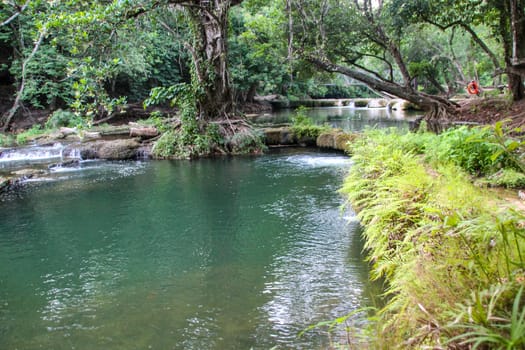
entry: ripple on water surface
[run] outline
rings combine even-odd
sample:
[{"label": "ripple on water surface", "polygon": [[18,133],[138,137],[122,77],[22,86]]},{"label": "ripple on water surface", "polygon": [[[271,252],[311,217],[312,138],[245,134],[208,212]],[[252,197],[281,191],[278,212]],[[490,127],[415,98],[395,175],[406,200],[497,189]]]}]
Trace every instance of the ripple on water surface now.
[{"label": "ripple on water surface", "polygon": [[81,164],[79,169],[56,169],[57,182],[28,184],[22,195],[0,203],[3,214],[0,229],[0,348],[107,349],[147,348],[166,349],[267,349],[277,345],[292,349],[320,348],[327,341],[321,331],[310,332],[300,339],[296,335],[311,324],[343,315],[365,304],[367,269],[360,256],[359,224],[345,219],[354,217],[351,211],[341,212],[342,199],[335,193],[351,161],[347,157],[332,154],[287,152],[259,157],[210,159],[188,162],[113,162]]}]

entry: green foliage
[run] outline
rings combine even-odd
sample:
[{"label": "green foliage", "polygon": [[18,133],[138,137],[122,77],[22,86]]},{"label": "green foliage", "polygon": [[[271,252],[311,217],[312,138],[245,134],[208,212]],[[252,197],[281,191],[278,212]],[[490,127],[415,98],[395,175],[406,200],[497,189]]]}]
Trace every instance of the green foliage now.
[{"label": "green foliage", "polygon": [[152,150],[152,154],[159,158],[169,158],[188,159],[211,154],[217,146],[218,144],[222,143],[221,137],[218,133],[217,129],[213,124],[209,124],[208,127],[204,133],[191,134],[183,128],[179,129],[173,129],[165,131],[159,139],[155,143]]},{"label": "green foliage", "polygon": [[46,130],[42,129],[39,125],[34,125],[31,129],[27,130],[16,135],[16,143],[19,145],[23,145],[33,140],[37,137],[42,135],[46,133]]},{"label": "green foliage", "polygon": [[285,14],[281,7],[281,3],[277,1],[269,2],[262,6],[251,6],[250,0],[244,5],[232,9],[230,17],[229,64],[234,86],[241,99],[249,94],[252,88],[262,94],[279,93],[283,84],[288,80],[289,68],[286,59],[286,40],[282,29]]},{"label": "green foliage", "polygon": [[[493,128],[489,128],[493,133],[491,140],[494,145],[498,147],[498,151],[492,156],[495,159],[503,155],[509,158],[510,162],[520,170],[525,173],[525,155],[524,151],[525,141],[525,137],[522,129],[508,129],[502,121],[499,121],[494,124]],[[519,135],[517,136],[510,136],[512,135]]]},{"label": "green foliage", "polygon": [[[388,285],[387,294],[391,296],[390,301],[376,316],[370,327],[378,333],[375,348],[395,344],[400,348],[407,344],[416,348],[441,344],[448,341],[450,346],[458,346],[471,337],[460,335],[466,332],[478,337],[476,323],[469,323],[467,328],[456,327],[452,330],[445,326],[467,321],[469,316],[462,312],[472,307],[471,290],[489,291],[502,285],[507,297],[493,299],[493,317],[485,317],[481,325],[500,335],[507,334],[517,345],[522,324],[522,301],[508,303],[509,298],[522,299],[520,288],[525,270],[524,257],[525,241],[524,214],[516,211],[500,210],[494,206],[495,199],[471,184],[466,174],[454,163],[437,159],[425,152],[436,152],[436,144],[454,138],[423,133],[402,135],[398,132],[372,130],[350,144],[354,162],[342,189],[357,212],[363,226],[368,258],[373,265],[373,277],[384,277]],[[479,304],[487,305],[487,298]],[[433,327],[419,327],[429,323]],[[481,319],[482,311],[476,311]]]},{"label": "green foliage", "polygon": [[333,333],[343,330],[346,334],[346,338],[348,341],[349,350],[354,348],[358,349],[366,345],[366,337],[353,325],[357,321],[362,321],[365,317],[365,315],[371,312],[377,312],[377,309],[372,307],[363,307],[335,319],[327,321],[322,321],[308,327],[299,333],[298,337],[302,337],[307,332],[317,329],[326,329],[326,333],[328,336],[330,349],[335,349],[338,344],[332,338]]},{"label": "green foliage", "polygon": [[261,153],[266,150],[266,146],[264,143],[264,136],[263,132],[258,130],[247,129],[242,131],[235,133],[230,137],[226,141],[226,146],[230,149],[232,153],[236,154],[240,154]]},{"label": "green foliage", "polygon": [[45,129],[55,129],[61,127],[81,127],[85,126],[85,121],[80,117],[76,114],[70,111],[58,109],[49,117],[45,124]]},{"label": "green foliage", "polygon": [[499,300],[505,291],[505,286],[495,286],[489,290],[476,293],[473,293],[472,300],[468,307],[462,306],[460,313],[464,315],[465,321],[460,323],[453,323],[448,327],[453,330],[460,330],[465,332],[449,340],[449,343],[457,342],[462,345],[471,345],[472,349],[476,349],[488,347],[491,349],[521,349],[525,348],[525,302],[522,296],[524,286],[520,287],[512,303],[512,308],[510,312],[504,311],[498,309]]},{"label": "green foliage", "polygon": [[510,188],[525,188],[525,174],[522,173],[513,169],[509,169],[505,168],[493,174],[488,176],[486,181],[489,185]]},{"label": "green foliage", "polygon": [[157,111],[153,111],[150,115],[148,119],[144,120],[139,120],[138,123],[149,126],[153,126],[162,133],[169,130],[169,125],[165,122],[165,117],[161,112]]},{"label": "green foliage", "polygon": [[300,106],[295,110],[295,114],[292,118],[292,124],[291,129],[295,136],[299,139],[307,137],[308,138],[316,138],[323,132],[324,132],[330,129],[324,126],[315,125],[312,120],[306,114],[308,107]]},{"label": "green foliage", "polygon": [[490,142],[491,131],[483,128],[474,128],[464,126],[448,130],[441,134],[436,140],[437,142],[430,146],[429,152],[438,162],[451,162],[459,166],[470,173],[479,175],[492,173],[502,166],[508,164],[508,160],[502,155],[495,156],[498,151],[498,147]]},{"label": "green foliage", "polygon": [[[68,58],[58,51],[56,47],[49,45],[43,45],[38,51],[32,60],[28,62],[26,69],[31,73],[26,76],[25,88],[23,92],[22,99],[33,107],[42,108],[52,105],[63,105],[71,102],[73,95],[71,81],[66,78],[66,70],[68,62]],[[12,63],[11,73],[17,76],[21,74],[21,63],[19,59]],[[32,48],[25,48],[28,52],[23,56],[27,56]]]},{"label": "green foliage", "polygon": [[145,100],[144,105],[147,106],[161,103],[168,102],[173,106],[177,106],[180,110],[181,125],[179,129],[166,131],[156,143],[153,149],[153,154],[159,157],[191,158],[210,154],[222,140],[219,135],[217,127],[213,124],[208,123],[199,125],[197,103],[199,95],[202,93],[198,85],[194,82],[191,84],[181,83],[166,88],[162,87],[155,88],[151,90],[149,98]]},{"label": "green foliage", "polygon": [[70,105],[77,115],[86,119],[86,123],[89,125],[97,118],[103,118],[111,115],[124,105],[127,101],[125,96],[115,98],[111,97],[103,87],[110,77],[114,77],[118,67],[122,62],[117,58],[107,62],[96,64],[93,58],[85,57],[80,66],[71,67],[71,72],[76,78],[72,85],[74,93],[74,100]]},{"label": "green foliage", "polygon": [[176,152],[177,146],[179,142],[175,131],[169,130],[164,132],[161,136],[155,143],[152,149],[152,154],[158,157],[163,158],[167,158],[173,156]]},{"label": "green foliage", "polygon": [[0,134],[0,147],[10,147],[15,145],[15,140],[13,136],[14,135],[7,134],[9,135],[5,135],[1,133]]}]

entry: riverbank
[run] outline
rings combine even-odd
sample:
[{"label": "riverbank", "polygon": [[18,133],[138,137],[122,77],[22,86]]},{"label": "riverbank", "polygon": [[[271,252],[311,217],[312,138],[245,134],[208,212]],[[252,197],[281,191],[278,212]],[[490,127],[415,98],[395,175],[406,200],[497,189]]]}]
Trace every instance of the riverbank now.
[{"label": "riverbank", "polygon": [[[96,127],[86,130],[64,127],[54,130],[23,134],[25,146],[0,149],[0,193],[14,189],[20,184],[27,180],[47,176],[58,168],[71,168],[78,167],[80,160],[108,160],[115,161],[141,159],[160,159],[153,151],[155,143],[162,133],[156,126],[131,122],[126,125],[106,126]],[[307,129],[298,130],[291,126],[278,126],[258,129],[264,144],[268,147],[315,147],[343,152],[353,136],[339,129],[333,129],[311,126],[311,130]]]},{"label": "riverbank", "polygon": [[[492,349],[502,347],[516,349],[525,345],[525,299],[522,292],[525,286],[525,213],[510,208],[508,203],[483,187],[483,179],[470,174],[488,174],[503,166],[513,167],[503,154],[488,166],[488,160],[493,155],[489,136],[475,143],[465,141],[470,135],[459,132],[439,136],[425,133],[404,134],[373,131],[349,146],[353,155],[353,165],[342,190],[356,211],[363,227],[368,259],[372,265],[372,272],[375,278],[384,278],[389,299],[387,305],[375,314],[368,329],[373,340],[372,348],[442,348],[467,349],[476,344]],[[462,163],[461,156],[469,162]]]}]

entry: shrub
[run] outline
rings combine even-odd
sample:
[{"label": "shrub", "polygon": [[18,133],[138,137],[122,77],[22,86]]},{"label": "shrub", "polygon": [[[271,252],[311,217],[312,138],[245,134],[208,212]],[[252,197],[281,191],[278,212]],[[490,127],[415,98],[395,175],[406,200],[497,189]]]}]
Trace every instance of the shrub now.
[{"label": "shrub", "polygon": [[239,132],[232,135],[230,139],[227,142],[228,148],[234,153],[238,154],[259,153],[265,150],[266,148],[263,141],[264,135],[261,131],[246,130]]},{"label": "shrub", "polygon": [[292,124],[291,129],[295,136],[299,139],[307,137],[315,140],[321,133],[330,129],[324,126],[315,125],[312,120],[306,115],[307,107],[301,106],[295,110],[295,114],[292,118]]},{"label": "shrub", "polygon": [[487,177],[487,183],[494,186],[499,186],[509,188],[525,188],[525,174],[524,174],[513,169],[503,169]]},{"label": "shrub", "polygon": [[42,129],[41,129],[40,125],[34,125],[32,128],[20,133],[16,135],[16,142],[18,145],[22,145],[27,143],[32,140],[33,140],[39,136],[43,135],[46,131]]},{"label": "shrub", "polygon": [[76,127],[85,126],[85,121],[80,117],[74,113],[70,111],[65,111],[61,109],[58,109],[49,117],[45,124],[45,129],[55,129],[61,127]]},{"label": "shrub", "polygon": [[473,128],[462,126],[462,127],[450,129],[441,134],[433,143],[429,145],[428,153],[436,160],[441,163],[450,162],[462,168],[470,174],[479,175],[484,175],[492,173],[508,162],[503,154],[494,160],[493,155],[496,154],[499,148],[490,141],[492,134],[489,130],[475,127]]},{"label": "shrub", "polygon": [[[449,145],[436,145],[444,136],[420,134],[400,134],[395,132],[372,130],[352,143],[353,165],[341,191],[347,195],[363,226],[368,259],[372,264],[372,277],[385,279],[388,285],[386,293],[391,297],[386,306],[370,320],[370,331],[375,333],[375,343],[370,348],[391,348],[394,343],[399,348],[434,348],[446,343],[452,348],[461,348],[466,345],[489,345],[492,341],[484,338],[486,334],[502,344],[522,346],[525,326],[522,291],[525,269],[525,242],[524,213],[506,209],[498,210],[494,198],[472,185],[466,172],[445,158],[421,157],[418,153],[443,151],[442,146],[451,154],[459,154]],[[501,286],[505,291],[505,297],[493,298],[492,317],[476,318],[464,312],[477,307],[471,291],[491,291]],[[490,298],[482,297],[478,314],[486,313]],[[442,140],[455,140],[447,135]],[[432,160],[432,168],[424,159]]]},{"label": "shrub", "polygon": [[13,136],[8,134],[9,135],[5,135],[0,133],[0,147],[10,147],[14,145],[15,144],[15,140]]}]

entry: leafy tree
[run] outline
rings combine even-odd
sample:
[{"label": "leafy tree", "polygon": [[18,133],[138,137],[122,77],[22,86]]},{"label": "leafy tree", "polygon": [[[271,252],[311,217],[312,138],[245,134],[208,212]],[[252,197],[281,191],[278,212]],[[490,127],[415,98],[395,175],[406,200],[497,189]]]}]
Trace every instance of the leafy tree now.
[{"label": "leafy tree", "polygon": [[[509,87],[515,101],[525,97],[525,92],[522,79],[525,75],[525,27],[523,23],[525,18],[525,0],[516,0],[502,1],[498,0],[478,1],[461,0],[457,1],[447,0],[430,1],[426,0],[417,0],[409,2],[394,0],[393,7],[399,17],[412,22],[425,22],[444,30],[450,28],[460,28],[470,35],[471,39],[481,48],[490,59],[493,65],[495,74],[507,74]],[[488,40],[479,35],[479,29],[481,25],[486,25],[490,28],[492,35],[498,38],[502,45],[502,53],[496,52],[489,47]]]},{"label": "leafy tree", "polygon": [[242,102],[247,101],[251,102],[257,91],[264,94],[281,92],[283,85],[287,84],[289,79],[286,52],[287,48],[283,30],[285,21],[282,1],[275,1],[265,6],[255,6],[248,4],[235,8],[231,17],[231,30],[229,42],[229,54],[232,77],[237,100]]}]

